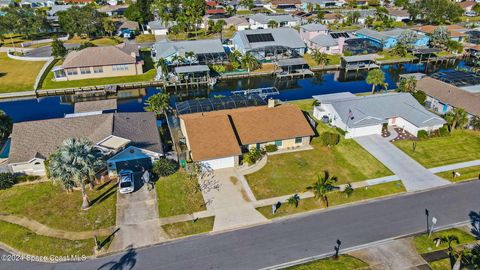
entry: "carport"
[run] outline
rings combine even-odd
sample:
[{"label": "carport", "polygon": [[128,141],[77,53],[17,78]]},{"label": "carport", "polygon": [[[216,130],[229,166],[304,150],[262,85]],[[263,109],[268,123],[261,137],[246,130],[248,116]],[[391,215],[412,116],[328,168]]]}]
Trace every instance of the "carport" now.
[{"label": "carport", "polygon": [[148,170],[152,168],[153,161],[160,158],[160,154],[150,151],[132,146],[125,149],[114,156],[107,160],[108,168],[108,172],[109,176],[113,177],[117,176],[120,171],[125,170],[131,170],[134,172],[140,172],[144,170]]}]

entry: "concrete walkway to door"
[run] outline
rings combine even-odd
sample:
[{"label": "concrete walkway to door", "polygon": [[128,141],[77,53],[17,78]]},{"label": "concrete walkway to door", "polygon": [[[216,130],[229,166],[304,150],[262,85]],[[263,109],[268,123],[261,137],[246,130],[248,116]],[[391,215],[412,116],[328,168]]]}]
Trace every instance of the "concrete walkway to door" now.
[{"label": "concrete walkway to door", "polygon": [[414,191],[426,189],[444,185],[451,184],[450,182],[437,176],[422,166],[387,140],[386,140],[379,135],[372,135],[368,136],[356,137],[355,140],[358,143],[388,168],[397,176],[401,179],[407,191]]},{"label": "concrete walkway to door", "polygon": [[200,180],[200,184],[209,183],[203,186],[215,186],[218,188],[203,188],[202,192],[207,205],[207,210],[214,213],[215,217],[213,231],[220,231],[227,230],[254,225],[269,221],[263,215],[258,212],[250,202],[250,197],[241,180],[241,177],[234,168],[215,170],[213,175]]}]

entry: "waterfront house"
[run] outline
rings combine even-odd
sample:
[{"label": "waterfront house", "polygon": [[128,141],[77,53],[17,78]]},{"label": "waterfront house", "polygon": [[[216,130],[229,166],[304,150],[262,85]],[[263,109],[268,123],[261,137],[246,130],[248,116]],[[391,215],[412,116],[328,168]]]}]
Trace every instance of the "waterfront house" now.
[{"label": "waterfront house", "polygon": [[164,154],[157,127],[155,114],[150,112],[128,113],[110,113],[104,114],[97,112],[87,113],[83,109],[81,113],[70,117],[17,123],[14,124],[11,136],[11,146],[8,161],[11,172],[32,175],[45,175],[45,162],[49,157],[66,138],[87,138],[108,158],[106,162],[109,175],[116,176],[118,172],[124,169],[139,171],[143,168],[148,169],[152,166],[152,162]]},{"label": "waterfront house", "polygon": [[252,148],[262,148],[268,145],[276,145],[279,150],[301,148],[309,145],[311,136],[315,134],[304,114],[297,106],[288,104],[275,106],[274,100],[270,100],[268,105],[197,113],[180,115],[180,127],[185,138],[189,156],[192,160],[201,162],[212,169],[232,168],[238,166],[241,154]]},{"label": "waterfront house", "polygon": [[342,32],[330,31],[325,25],[313,23],[304,25],[300,29],[300,35],[303,40],[307,45],[308,49],[317,49],[324,53],[331,54],[341,54],[343,50],[346,40],[352,37],[348,32]]},{"label": "waterfront house", "polygon": [[300,25],[300,19],[289,14],[273,14],[257,13],[247,18],[249,19],[250,27],[252,29],[267,29],[272,27],[269,27],[269,22],[273,21],[277,23],[277,27],[294,27]]},{"label": "waterfront house", "polygon": [[436,130],[443,126],[445,122],[442,118],[426,110],[410,93],[397,93],[379,94],[367,96],[357,96],[349,92],[340,92],[342,93],[329,94],[314,96],[312,97],[319,103],[314,109],[314,117],[324,122],[328,123],[345,131],[346,133],[345,138],[352,138],[377,134],[381,134],[383,128],[387,125],[401,128],[416,136],[419,130],[432,131]]},{"label": "waterfront house", "polygon": [[[407,31],[413,31],[411,30],[398,28],[386,31],[382,31],[382,32],[367,28],[363,28],[356,31],[355,35],[360,38],[365,38],[375,42],[382,45],[384,49],[388,49],[393,48],[397,44],[399,37]],[[415,47],[424,47],[428,46],[430,40],[429,36],[423,33],[417,33],[417,39],[411,44]]]},{"label": "waterfront house", "polygon": [[[168,40],[162,40],[155,43],[152,47],[152,58],[156,63],[161,58],[165,59],[169,65],[175,64],[179,64],[178,59],[181,58],[188,64],[204,64],[221,63],[227,60],[227,56],[220,39],[204,39],[202,40],[172,41]],[[195,55],[189,58],[187,54],[191,52]]]},{"label": "waterfront house", "polygon": [[306,46],[299,34],[294,28],[276,28],[274,29],[262,29],[238,31],[232,39],[233,47],[243,54],[249,52],[259,60],[273,60],[283,58],[289,58],[303,56],[306,50]]},{"label": "waterfront house", "polygon": [[[462,26],[456,25],[446,25],[442,27],[446,27],[449,33],[450,39],[455,41],[462,42],[468,37],[467,31],[470,31]],[[411,28],[413,30],[417,32],[417,33],[421,33],[429,35],[433,34],[436,28],[440,27],[441,26],[427,25],[421,25],[423,26],[419,26]]]},{"label": "waterfront house", "polygon": [[61,65],[53,68],[54,76],[55,80],[60,81],[110,77],[114,77],[136,75],[143,74],[143,61],[140,59],[138,45],[124,43],[114,46],[89,47],[78,51],[70,51]]}]

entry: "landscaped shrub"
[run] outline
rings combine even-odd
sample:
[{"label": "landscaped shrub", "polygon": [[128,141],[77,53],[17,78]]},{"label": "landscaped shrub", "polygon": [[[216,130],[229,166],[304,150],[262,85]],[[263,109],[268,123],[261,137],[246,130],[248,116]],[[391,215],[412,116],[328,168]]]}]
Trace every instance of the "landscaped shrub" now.
[{"label": "landscaped shrub", "polygon": [[438,132],[439,130],[439,135],[443,137],[443,136],[447,136],[450,135],[449,131],[447,126],[445,126],[447,125],[443,126],[440,128],[439,128]]},{"label": "landscaped shrub", "polygon": [[212,69],[217,72],[220,73],[222,73],[226,71],[226,70],[225,66],[221,65],[212,65]]},{"label": "landscaped shrub", "polygon": [[249,165],[251,165],[255,164],[258,160],[260,160],[262,156],[262,152],[259,149],[255,148],[251,148],[249,152],[243,155],[243,162]]},{"label": "landscaped shrub", "polygon": [[421,91],[422,90],[418,90],[413,93],[413,97],[421,104],[423,105],[425,102],[427,97],[425,92]]},{"label": "landscaped shrub", "polygon": [[152,170],[155,175],[163,177],[168,176],[174,173],[178,170],[178,164],[172,161],[165,158],[160,158],[160,159],[154,162]]},{"label": "landscaped shrub", "polygon": [[322,144],[326,146],[333,146],[338,144],[340,140],[340,135],[336,133],[330,132],[325,132],[320,135],[321,140]]},{"label": "landscaped shrub", "polygon": [[277,145],[274,144],[270,144],[265,146],[265,151],[268,152],[274,152],[278,150],[278,149]]},{"label": "landscaped shrub", "polygon": [[422,139],[427,139],[429,136],[427,132],[428,131],[423,130],[419,130],[417,134],[417,138]]},{"label": "landscaped shrub", "polygon": [[13,186],[16,182],[16,176],[10,173],[0,173],[0,190],[9,188]]}]

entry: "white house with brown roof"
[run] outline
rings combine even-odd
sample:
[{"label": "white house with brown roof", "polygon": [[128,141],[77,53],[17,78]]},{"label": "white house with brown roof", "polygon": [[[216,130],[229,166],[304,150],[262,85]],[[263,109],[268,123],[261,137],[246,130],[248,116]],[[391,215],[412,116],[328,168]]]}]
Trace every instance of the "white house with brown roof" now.
[{"label": "white house with brown roof", "polygon": [[252,148],[262,148],[267,145],[274,144],[280,149],[290,149],[309,145],[311,136],[315,134],[313,130],[302,111],[296,106],[288,104],[275,106],[271,101],[268,106],[260,106],[180,115],[180,125],[182,132],[185,137],[190,156],[193,161],[199,161],[214,169],[229,168],[238,166],[240,155]]},{"label": "white house with brown roof", "polygon": [[71,51],[66,57],[61,66],[57,66],[52,69],[55,80],[59,81],[111,77],[126,76],[143,74],[143,62],[140,58],[139,50],[137,45],[123,43],[116,46],[89,47],[78,51]]}]

